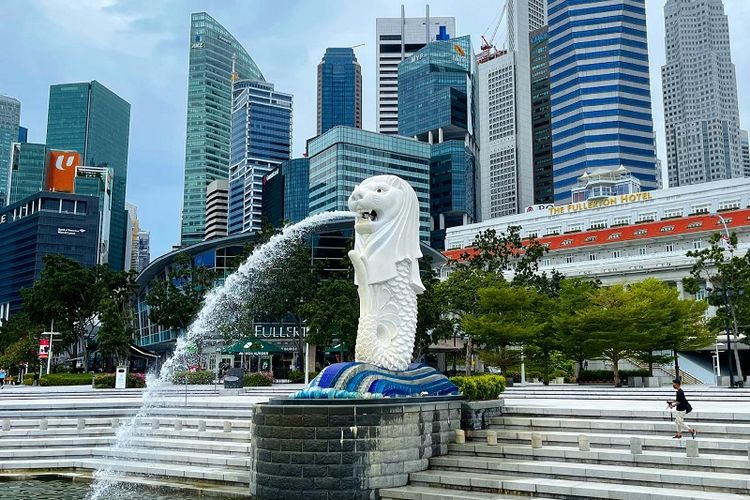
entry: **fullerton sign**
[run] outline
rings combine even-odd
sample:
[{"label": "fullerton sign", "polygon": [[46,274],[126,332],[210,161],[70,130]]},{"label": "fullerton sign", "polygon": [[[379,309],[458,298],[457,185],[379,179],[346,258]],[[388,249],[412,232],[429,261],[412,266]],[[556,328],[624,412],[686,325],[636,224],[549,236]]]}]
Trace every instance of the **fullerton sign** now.
[{"label": "fullerton sign", "polygon": [[588,210],[636,202],[652,200],[653,198],[650,192],[640,192],[635,193],[582,202],[574,203],[566,205],[549,207],[549,215],[559,215],[567,213],[573,213]]}]

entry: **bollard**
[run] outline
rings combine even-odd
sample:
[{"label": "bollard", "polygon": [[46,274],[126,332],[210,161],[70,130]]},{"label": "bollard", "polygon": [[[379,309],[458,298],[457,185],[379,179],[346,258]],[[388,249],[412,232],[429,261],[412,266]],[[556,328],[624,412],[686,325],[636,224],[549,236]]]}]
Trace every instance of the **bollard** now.
[{"label": "bollard", "polygon": [[9,431],[11,428],[11,424],[10,420],[6,419],[2,421],[2,430],[5,431]]},{"label": "bollard", "polygon": [[160,426],[160,421],[157,419],[153,419],[152,422],[152,430],[158,430]]},{"label": "bollard", "polygon": [[84,430],[85,426],[85,419],[83,418],[78,418],[77,423],[77,428],[80,432],[80,430]]},{"label": "bollard", "polygon": [[45,418],[43,418],[39,420],[39,430],[43,430],[41,431],[47,430],[48,426],[48,420]]},{"label": "bollard", "polygon": [[198,431],[200,432],[204,432],[206,429],[206,425],[205,420],[199,420],[198,423]]},{"label": "bollard", "polygon": [[223,426],[223,431],[226,432],[231,432],[232,428],[232,424],[231,421],[224,421]]},{"label": "bollard", "polygon": [[459,429],[455,431],[455,440],[456,444],[465,444],[465,433],[463,430]]},{"label": "bollard", "polygon": [[690,440],[686,442],[686,456],[692,458],[700,457],[699,456],[698,442],[694,440]]},{"label": "bollard", "polygon": [[115,417],[111,419],[111,425],[113,430],[115,430],[119,428],[119,418]]},{"label": "bollard", "polygon": [[497,432],[495,431],[488,430],[487,432],[486,430],[487,444],[490,445],[497,445]]},{"label": "bollard", "polygon": [[630,448],[631,454],[636,455],[642,454],[642,440],[639,438],[635,437],[631,437],[630,442]]},{"label": "bollard", "polygon": [[588,436],[582,434],[578,436],[579,451],[590,451],[590,442]]},{"label": "bollard", "polygon": [[178,419],[179,420],[175,420],[174,425],[174,430],[177,431],[181,431],[182,429],[182,421]]},{"label": "bollard", "polygon": [[538,433],[532,433],[531,436],[531,447],[537,449],[542,448],[543,444],[542,439],[542,435]]}]

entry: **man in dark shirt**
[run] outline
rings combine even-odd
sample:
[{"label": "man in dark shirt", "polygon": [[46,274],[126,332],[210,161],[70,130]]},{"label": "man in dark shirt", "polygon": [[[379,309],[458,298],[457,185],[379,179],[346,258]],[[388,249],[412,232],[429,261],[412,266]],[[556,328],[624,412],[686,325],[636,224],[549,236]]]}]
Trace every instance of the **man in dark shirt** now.
[{"label": "man in dark shirt", "polygon": [[687,400],[681,387],[680,379],[675,379],[673,382],[673,387],[676,391],[676,400],[667,402],[670,409],[676,407],[676,414],[675,421],[677,432],[673,438],[679,439],[682,438],[682,431],[687,430],[694,439],[697,432],[696,430],[686,425],[684,421],[686,414],[693,410],[690,404]]}]

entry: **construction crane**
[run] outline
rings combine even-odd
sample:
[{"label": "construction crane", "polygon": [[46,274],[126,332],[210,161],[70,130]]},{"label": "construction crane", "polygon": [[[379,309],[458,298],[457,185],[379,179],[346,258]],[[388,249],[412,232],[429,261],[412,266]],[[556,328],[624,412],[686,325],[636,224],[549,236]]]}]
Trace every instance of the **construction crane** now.
[{"label": "construction crane", "polygon": [[357,45],[356,45],[350,48],[354,49],[359,48],[357,47],[365,46],[365,43],[361,43]]},{"label": "construction crane", "polygon": [[[491,22],[485,31],[481,36],[482,43],[480,47],[481,51],[476,56],[477,62],[481,64],[505,53],[505,50],[499,52],[493,42],[505,17],[508,7],[508,0],[506,0],[505,3],[500,11]],[[488,40],[485,36],[494,25],[494,28],[492,34]]]}]

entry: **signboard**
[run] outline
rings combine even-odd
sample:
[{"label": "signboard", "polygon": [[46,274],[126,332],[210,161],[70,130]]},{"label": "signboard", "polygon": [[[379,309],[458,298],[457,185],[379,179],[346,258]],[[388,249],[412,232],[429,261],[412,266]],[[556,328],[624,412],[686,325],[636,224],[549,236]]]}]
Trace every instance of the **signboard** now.
[{"label": "signboard", "polygon": [[638,193],[627,194],[605,198],[557,206],[553,206],[548,209],[549,215],[553,216],[568,213],[573,213],[593,209],[613,206],[617,205],[650,200],[653,198],[650,192],[636,192]]},{"label": "signboard", "polygon": [[82,228],[80,229],[63,228],[59,228],[58,227],[57,232],[58,235],[62,235],[75,236],[86,232],[86,230]]},{"label": "signboard", "polygon": [[47,166],[47,190],[51,191],[73,193],[75,180],[76,167],[81,165],[80,154],[74,151],[62,151],[52,150],[49,154],[49,160]]},{"label": "signboard", "polygon": [[554,208],[555,204],[537,204],[529,206],[525,207],[525,212],[529,213],[531,212],[548,210],[549,209]]},{"label": "signboard", "polygon": [[300,332],[304,338],[309,329],[307,326],[300,329],[297,325],[293,325],[280,323],[267,323],[265,324],[255,324],[254,336],[261,339],[296,339],[300,337]]},{"label": "signboard", "polygon": [[47,359],[49,356],[49,352],[50,342],[49,338],[41,338],[39,342],[39,356],[38,354],[39,359]]}]

